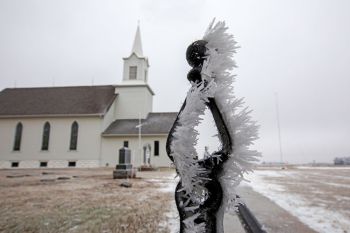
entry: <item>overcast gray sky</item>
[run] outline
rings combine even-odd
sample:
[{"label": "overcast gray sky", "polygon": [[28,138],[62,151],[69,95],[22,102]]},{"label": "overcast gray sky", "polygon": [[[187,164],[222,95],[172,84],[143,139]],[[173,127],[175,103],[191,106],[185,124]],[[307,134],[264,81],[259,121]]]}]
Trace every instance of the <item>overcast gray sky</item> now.
[{"label": "overcast gray sky", "polygon": [[144,53],[150,60],[149,82],[156,94],[154,101],[154,111],[178,111],[189,87],[186,76],[189,69],[184,56],[187,46],[193,41],[201,38],[208,24],[213,17],[225,21],[241,47],[235,58],[239,67],[233,72],[238,75],[235,90],[239,97],[245,97],[247,105],[254,110],[253,117],[261,125],[260,136],[255,147],[263,153],[262,161],[279,161],[278,139],[274,93],[278,91],[284,160],[290,162],[331,162],[335,156],[350,156],[350,12],[350,0],[274,0],[180,1],[150,0],[146,1],[74,0],[0,0],[0,88],[16,87],[81,85],[102,84],[118,84],[122,78],[122,57],[129,56],[138,20],[140,20]]}]

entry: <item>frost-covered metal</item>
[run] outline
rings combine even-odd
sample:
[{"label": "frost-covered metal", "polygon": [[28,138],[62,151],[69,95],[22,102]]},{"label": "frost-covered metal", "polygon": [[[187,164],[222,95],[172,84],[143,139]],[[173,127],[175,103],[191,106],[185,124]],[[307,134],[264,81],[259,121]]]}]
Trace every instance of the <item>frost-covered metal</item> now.
[{"label": "frost-covered metal", "polygon": [[[209,26],[202,40],[192,43],[187,51],[187,59],[192,68],[187,77],[192,85],[180,110],[168,138],[167,145],[167,152],[170,158],[174,163],[180,179],[175,192],[175,198],[181,221],[180,232],[192,233],[197,232],[223,232],[223,216],[225,211],[236,212],[239,201],[236,196],[235,188],[243,178],[245,173],[251,171],[253,162],[257,160],[258,152],[249,148],[257,137],[257,126],[250,116],[250,110],[243,106],[243,99],[235,97],[233,89],[234,76],[230,73],[235,66],[233,56],[237,48],[233,36],[228,33],[224,22],[212,22]],[[221,143],[221,149],[202,159],[198,159],[198,155],[195,148],[199,134],[195,128],[201,121],[206,107],[210,110],[213,116]]]}]

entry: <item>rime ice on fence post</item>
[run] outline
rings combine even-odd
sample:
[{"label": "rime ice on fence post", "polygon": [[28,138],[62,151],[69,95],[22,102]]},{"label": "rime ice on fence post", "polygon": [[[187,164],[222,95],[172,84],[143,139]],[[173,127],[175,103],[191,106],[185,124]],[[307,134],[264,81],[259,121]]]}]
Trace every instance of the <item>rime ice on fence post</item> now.
[{"label": "rime ice on fence post", "polygon": [[[252,163],[259,154],[249,149],[253,141],[257,139],[257,127],[255,122],[250,119],[248,108],[242,108],[243,100],[235,97],[233,93],[234,76],[229,72],[236,66],[232,58],[237,47],[232,35],[227,33],[227,28],[224,22],[219,22],[214,25],[214,20],[209,26],[202,40],[196,41],[189,46],[186,52],[186,59],[192,68],[189,72],[187,77],[192,85],[169,134],[166,147],[169,158],[174,162],[177,172],[181,179],[176,187],[175,198],[180,218],[180,232],[223,232],[223,219],[224,211],[236,211],[237,202],[235,188],[243,178],[243,174],[251,170]],[[203,159],[199,160],[195,147],[197,140],[198,133],[195,129],[207,107],[211,112],[218,130],[222,148]]]}]

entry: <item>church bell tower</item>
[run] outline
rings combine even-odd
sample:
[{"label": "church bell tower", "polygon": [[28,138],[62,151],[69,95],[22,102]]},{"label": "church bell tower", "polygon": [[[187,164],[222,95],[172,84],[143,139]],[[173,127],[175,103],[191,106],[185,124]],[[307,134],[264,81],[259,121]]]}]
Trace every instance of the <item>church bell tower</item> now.
[{"label": "church bell tower", "polygon": [[140,26],[138,25],[135,36],[131,53],[128,57],[123,58],[124,62],[123,77],[123,82],[136,83],[147,83],[148,79],[148,71],[149,65],[148,58],[143,55],[143,52],[141,39]]},{"label": "church bell tower", "polygon": [[118,85],[116,85],[115,93],[118,95],[116,99],[116,119],[140,119],[138,118],[146,119],[148,114],[152,112],[153,102],[153,98],[154,92],[148,84],[148,73],[149,65],[148,58],[143,54],[140,29],[140,26],[138,25],[135,36],[132,48],[131,53],[128,57],[123,58],[124,63],[123,74],[122,82]]}]

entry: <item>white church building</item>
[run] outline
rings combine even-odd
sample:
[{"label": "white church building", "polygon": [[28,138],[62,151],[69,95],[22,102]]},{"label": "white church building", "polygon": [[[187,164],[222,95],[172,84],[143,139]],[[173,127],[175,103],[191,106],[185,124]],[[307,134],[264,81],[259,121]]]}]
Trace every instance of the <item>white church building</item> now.
[{"label": "white church building", "polygon": [[178,113],[170,112],[152,112],[152,106],[154,93],[148,82],[149,61],[143,54],[140,31],[138,26],[130,57],[123,58],[124,62],[123,76],[121,83],[117,85],[23,88],[6,88],[0,92],[0,168],[35,168],[46,167],[50,168],[115,166],[118,161],[119,148],[127,147],[131,150],[132,162],[136,167],[143,165],[151,165],[155,167],[165,167],[170,166],[171,162],[168,158],[165,149],[166,137]]}]

